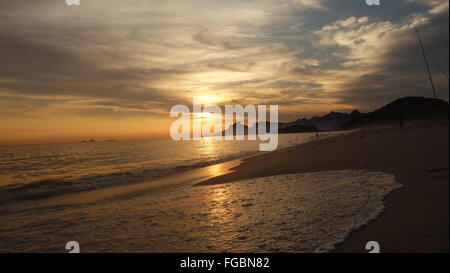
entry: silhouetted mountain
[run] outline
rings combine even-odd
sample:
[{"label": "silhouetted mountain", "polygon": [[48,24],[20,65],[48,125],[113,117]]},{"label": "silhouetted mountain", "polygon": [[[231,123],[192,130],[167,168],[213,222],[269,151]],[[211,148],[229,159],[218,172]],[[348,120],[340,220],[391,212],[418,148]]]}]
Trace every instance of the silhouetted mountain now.
[{"label": "silhouetted mountain", "polygon": [[362,114],[357,110],[355,110],[357,109],[353,110],[350,114],[352,118],[356,117]]},{"label": "silhouetted mountain", "polygon": [[396,100],[372,112],[364,114],[361,114],[342,124],[341,128],[346,130],[364,127],[381,126],[396,124],[400,124],[400,122],[416,122],[424,120],[443,118],[448,118],[449,109],[448,102],[438,99],[419,97],[405,97]]},{"label": "silhouetted mountain", "polygon": [[[290,133],[296,133],[313,132],[317,131],[316,127],[313,125],[306,125],[294,124],[287,126],[286,125],[288,124],[284,123],[277,123],[278,128],[278,132],[279,134]],[[260,129],[262,126],[261,126],[264,122],[257,122],[251,127],[246,126],[248,125],[243,125],[244,127],[244,135],[248,135],[249,131],[251,132],[253,128],[254,129],[256,134],[258,134]],[[232,135],[236,135],[236,131],[237,123],[234,123],[234,124],[230,126],[225,130],[220,133],[219,133],[214,136],[220,136],[220,135],[224,136],[228,131]],[[268,121],[265,122],[266,123],[265,132],[270,132],[270,128],[271,124],[275,124]]]},{"label": "silhouetted mountain", "polygon": [[289,127],[303,125],[314,126],[317,130],[322,131],[331,131],[338,130],[343,123],[360,115],[360,113],[358,110],[354,110],[350,113],[345,113],[335,112],[333,111],[321,117],[315,116],[309,119],[304,118],[296,120],[296,121],[284,124],[285,127]]},{"label": "silhouetted mountain", "polygon": [[[237,122],[232,125],[231,125],[225,130],[219,133],[215,134],[215,136],[221,136],[219,135],[225,136],[225,134],[229,132],[232,135],[237,135],[237,126],[238,122]],[[249,127],[247,125],[243,124],[242,124],[244,128],[244,135],[247,135],[249,130]],[[241,124],[240,121],[239,124]]]},{"label": "silhouetted mountain", "polygon": [[[396,100],[379,109],[369,113],[362,113],[355,109],[349,113],[331,112],[323,116],[315,116],[309,119],[305,118],[297,119],[296,121],[285,123],[278,123],[278,133],[300,133],[322,131],[332,131],[353,129],[363,127],[394,125],[399,125],[401,119],[404,123],[429,119],[441,118],[444,117],[448,119],[448,102],[437,99],[418,97],[404,97]],[[248,134],[249,130],[254,129],[257,134],[263,122],[257,122],[250,128],[244,124],[244,135]],[[237,123],[234,123],[225,130],[215,135],[225,135],[225,133],[233,131],[232,135],[236,135],[236,131]],[[270,122],[266,120],[266,132],[270,132]]]},{"label": "silhouetted mountain", "polygon": [[267,121],[263,122],[264,121],[261,121],[256,123],[250,128],[255,128],[256,132],[257,133],[258,133],[263,123],[264,124],[265,122],[265,130],[266,132],[270,131],[270,128],[271,124],[273,125],[277,125],[279,130],[280,128],[280,124],[282,123],[270,123],[272,122]]},{"label": "silhouetted mountain", "polygon": [[[316,127],[313,125],[309,125],[282,123],[278,123],[278,133],[282,134],[287,133],[296,133],[313,132],[317,131]],[[266,124],[265,131],[268,132],[270,131],[270,127],[271,123],[267,121],[265,122]],[[260,126],[263,122],[259,122],[253,125],[254,128],[256,125],[256,131],[259,132]]]},{"label": "silhouetted mountain", "polygon": [[279,132],[282,133],[299,133],[312,132],[316,132],[317,130],[316,126],[314,125],[300,124],[297,124],[282,128],[279,128]]}]

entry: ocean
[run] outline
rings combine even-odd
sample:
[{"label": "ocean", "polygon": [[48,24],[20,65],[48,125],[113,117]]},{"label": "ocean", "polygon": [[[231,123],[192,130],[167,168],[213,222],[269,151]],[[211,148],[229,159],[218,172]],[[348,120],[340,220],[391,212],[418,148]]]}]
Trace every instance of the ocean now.
[{"label": "ocean", "polygon": [[[116,185],[147,181],[157,177],[181,171],[210,165],[258,153],[259,141],[217,141],[206,138],[198,141],[174,141],[170,139],[137,140],[105,142],[11,146],[0,146],[0,200],[35,198],[52,196],[72,192],[83,191]],[[278,149],[306,142],[315,138],[315,134],[305,133],[301,134],[280,134]]]},{"label": "ocean", "polygon": [[[279,252],[329,252],[351,232],[377,217],[384,210],[383,197],[401,186],[391,174],[364,170],[344,170],[289,174],[249,179],[223,184],[192,187],[199,178],[214,172],[221,173],[232,164],[239,164],[239,160],[229,160],[258,153],[258,143],[242,141],[204,142],[173,142],[169,140],[146,140],[97,143],[15,146],[1,148],[1,164],[0,252],[67,252],[65,246],[68,241],[77,241],[81,252]],[[315,134],[280,135],[280,148],[303,143],[315,138]]]}]

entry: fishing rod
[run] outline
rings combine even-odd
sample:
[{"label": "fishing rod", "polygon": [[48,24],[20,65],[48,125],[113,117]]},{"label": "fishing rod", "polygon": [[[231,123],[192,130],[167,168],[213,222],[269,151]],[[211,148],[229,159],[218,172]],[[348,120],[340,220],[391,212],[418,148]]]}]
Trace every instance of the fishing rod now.
[{"label": "fishing rod", "polygon": [[421,49],[423,55],[427,70],[433,93],[435,99],[436,98],[437,98],[436,92],[430,69],[429,64],[425,51],[422,41],[419,34],[418,30],[416,26],[414,26],[415,31],[417,35],[418,39]]}]

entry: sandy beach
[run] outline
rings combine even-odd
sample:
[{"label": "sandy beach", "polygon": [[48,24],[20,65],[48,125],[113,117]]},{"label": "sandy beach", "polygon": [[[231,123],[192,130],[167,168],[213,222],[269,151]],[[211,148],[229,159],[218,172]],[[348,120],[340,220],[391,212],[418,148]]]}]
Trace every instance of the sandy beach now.
[{"label": "sandy beach", "polygon": [[448,146],[448,127],[418,128],[386,128],[360,131],[304,144],[247,159],[231,173],[201,182],[199,185],[215,184],[262,176],[292,173],[348,169],[363,169],[380,171],[395,175],[397,181],[405,187],[389,194],[385,200],[387,209],[379,218],[351,234],[345,241],[336,248],[335,252],[367,252],[364,248],[367,241],[378,241],[382,252],[449,252],[449,229]]}]

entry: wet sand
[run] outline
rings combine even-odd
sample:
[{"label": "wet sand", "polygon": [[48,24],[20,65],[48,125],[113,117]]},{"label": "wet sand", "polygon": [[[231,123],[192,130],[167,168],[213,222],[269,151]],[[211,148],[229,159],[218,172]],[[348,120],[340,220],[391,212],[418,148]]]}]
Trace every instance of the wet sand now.
[{"label": "wet sand", "polygon": [[338,252],[367,252],[364,248],[367,241],[376,241],[380,244],[381,252],[449,252],[449,204],[448,169],[449,163],[448,126],[429,128],[388,128],[368,130],[345,134],[341,136],[311,142],[246,159],[242,164],[234,168],[234,172],[206,180],[196,185],[217,184],[258,177],[292,173],[350,169],[363,169],[393,174],[404,187],[389,194],[385,200],[387,209],[380,217],[353,233],[334,250]]}]

